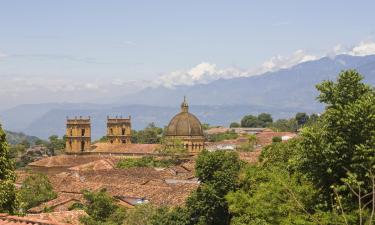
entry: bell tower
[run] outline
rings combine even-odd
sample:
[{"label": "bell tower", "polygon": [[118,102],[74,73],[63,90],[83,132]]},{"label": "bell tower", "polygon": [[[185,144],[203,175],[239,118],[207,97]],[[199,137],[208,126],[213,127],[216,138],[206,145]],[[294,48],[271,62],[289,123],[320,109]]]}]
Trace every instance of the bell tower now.
[{"label": "bell tower", "polygon": [[111,118],[107,115],[107,138],[109,143],[114,144],[127,144],[131,143],[131,117],[125,118],[119,117]]},{"label": "bell tower", "polygon": [[67,117],[66,126],[66,152],[69,153],[77,153],[84,152],[90,150],[91,142],[91,124],[90,117],[86,118],[84,118],[80,116],[79,118],[76,117],[72,119],[68,118]]}]

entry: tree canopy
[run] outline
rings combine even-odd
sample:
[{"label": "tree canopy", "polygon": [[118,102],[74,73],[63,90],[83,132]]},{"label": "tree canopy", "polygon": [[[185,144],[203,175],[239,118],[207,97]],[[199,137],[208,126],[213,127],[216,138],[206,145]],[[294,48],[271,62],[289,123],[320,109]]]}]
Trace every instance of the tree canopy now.
[{"label": "tree canopy", "polygon": [[10,158],[8,147],[6,140],[6,136],[0,124],[0,212],[13,213],[17,212],[17,208],[16,189],[14,183],[16,178],[15,176],[14,167],[13,163]]}]

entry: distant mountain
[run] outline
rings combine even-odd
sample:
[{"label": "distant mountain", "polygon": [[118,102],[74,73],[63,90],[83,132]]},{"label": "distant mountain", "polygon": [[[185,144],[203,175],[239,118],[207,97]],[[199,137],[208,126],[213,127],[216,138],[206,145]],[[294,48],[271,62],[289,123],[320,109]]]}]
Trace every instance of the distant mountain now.
[{"label": "distant mountain", "polygon": [[359,70],[365,77],[365,81],[373,85],[375,84],[375,55],[359,57],[359,56],[340,55],[333,58],[327,57],[299,64],[291,68],[268,73],[257,76],[218,80],[210,83],[191,86],[178,86],[173,89],[162,87],[146,89],[138,93],[131,95],[125,96],[117,103],[126,104],[132,104],[163,105],[167,106],[179,104],[181,102],[182,96],[187,95],[190,103],[200,105],[253,105],[284,108],[289,107],[298,108],[302,111],[321,111],[323,106],[315,100],[318,93],[315,88],[316,84],[328,79],[334,80],[340,71],[351,68]]},{"label": "distant mountain", "polygon": [[6,137],[7,142],[14,145],[15,144],[19,144],[23,142],[23,141],[27,141],[28,142],[32,145],[34,145],[37,140],[39,140],[39,138],[34,136],[25,135],[24,133],[20,132],[14,132],[6,130],[5,129]]},{"label": "distant mountain", "polygon": [[293,116],[297,112],[321,112],[324,106],[316,101],[317,92],[314,86],[324,80],[335,80],[339,72],[346,69],[356,69],[365,76],[365,82],[375,86],[375,55],[361,57],[357,56],[340,55],[333,58],[326,57],[318,60],[302,63],[291,68],[256,76],[222,80],[218,80],[210,83],[191,86],[179,86],[172,89],[163,87],[145,89],[135,94],[124,96],[115,104],[89,104],[55,103],[28,105],[21,105],[0,113],[0,119],[5,129],[20,131],[43,138],[47,137],[53,134],[63,135],[65,131],[65,122],[66,116],[92,116],[92,135],[94,139],[105,135],[106,115],[115,115],[132,116],[132,125],[134,129],[144,128],[149,122],[154,122],[159,126],[165,126],[174,114],[179,111],[179,106],[185,94],[188,98],[191,111],[199,117],[202,123],[208,123],[216,125],[227,125],[233,121],[239,121],[242,116],[248,114],[257,114],[261,112],[271,113],[276,118]]}]

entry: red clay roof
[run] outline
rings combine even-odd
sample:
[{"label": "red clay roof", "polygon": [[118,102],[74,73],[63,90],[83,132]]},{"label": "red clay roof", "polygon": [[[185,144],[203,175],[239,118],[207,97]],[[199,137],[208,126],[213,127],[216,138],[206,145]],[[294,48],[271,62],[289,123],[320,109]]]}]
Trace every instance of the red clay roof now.
[{"label": "red clay roof", "polygon": [[99,152],[114,153],[118,153],[139,154],[150,154],[155,153],[155,150],[161,146],[158,144],[121,144],[101,143],[97,143],[92,146],[92,148],[91,152]]},{"label": "red clay roof", "polygon": [[11,216],[7,214],[0,214],[0,224],[13,225],[71,225],[71,223],[64,223],[56,222],[48,220],[43,220],[34,218],[26,217],[15,216]]}]

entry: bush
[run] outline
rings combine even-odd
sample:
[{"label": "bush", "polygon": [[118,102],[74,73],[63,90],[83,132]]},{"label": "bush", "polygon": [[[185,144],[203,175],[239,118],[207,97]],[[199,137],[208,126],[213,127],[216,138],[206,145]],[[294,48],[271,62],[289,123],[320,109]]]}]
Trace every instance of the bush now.
[{"label": "bush", "polygon": [[84,208],[85,212],[89,215],[79,218],[81,222],[86,225],[122,225],[126,215],[124,209],[115,204],[115,202],[113,198],[107,194],[105,189],[100,190],[102,191],[96,192],[84,191],[84,196],[87,201],[87,203]]},{"label": "bush", "polygon": [[179,163],[171,159],[162,159],[158,160],[151,156],[145,156],[141,158],[131,158],[121,159],[117,164],[117,168],[123,169],[141,167],[168,167],[176,164]]},{"label": "bush", "polygon": [[211,142],[217,142],[225,140],[228,140],[237,139],[239,135],[233,131],[226,131],[225,133],[221,133],[209,135],[207,136],[207,140]]},{"label": "bush", "polygon": [[230,128],[239,128],[241,126],[240,123],[236,122],[232,122],[230,125]]},{"label": "bush", "polygon": [[282,138],[280,136],[276,136],[272,138],[272,141],[273,143],[282,142]]},{"label": "bush", "polygon": [[33,174],[26,178],[26,179],[22,184],[22,185],[19,191],[20,200],[22,205],[26,210],[31,208],[37,206],[42,203],[48,201],[57,197],[57,195],[53,190],[53,188],[47,176],[42,174]]}]

